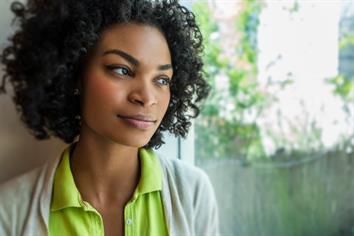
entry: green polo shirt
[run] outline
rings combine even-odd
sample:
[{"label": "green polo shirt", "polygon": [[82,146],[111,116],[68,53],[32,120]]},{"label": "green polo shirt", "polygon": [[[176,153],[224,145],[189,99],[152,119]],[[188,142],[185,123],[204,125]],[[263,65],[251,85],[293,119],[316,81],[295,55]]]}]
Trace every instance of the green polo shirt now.
[{"label": "green polo shirt", "polygon": [[[77,188],[74,181],[70,166],[70,145],[63,153],[63,157],[57,168],[55,173],[50,215],[49,216],[49,236],[64,235],[68,236],[77,235],[104,236],[104,226],[102,217],[98,211],[87,202],[83,201]],[[167,229],[164,216],[163,204],[161,199],[162,177],[162,170],[158,159],[152,149],[146,149],[140,148],[139,154],[141,169],[141,173],[139,182],[132,197],[124,208],[125,236],[135,236],[154,235],[159,236],[168,235]]]}]

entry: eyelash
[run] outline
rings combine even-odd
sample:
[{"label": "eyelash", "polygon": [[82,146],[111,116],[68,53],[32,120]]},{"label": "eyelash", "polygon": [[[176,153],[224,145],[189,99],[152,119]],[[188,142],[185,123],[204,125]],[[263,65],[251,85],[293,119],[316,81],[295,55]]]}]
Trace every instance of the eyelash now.
[{"label": "eyelash", "polygon": [[[119,74],[114,72],[112,72],[121,76],[129,76],[133,77],[134,75],[134,73],[129,69],[123,66],[111,65],[106,65],[106,67],[110,72],[114,71],[118,69],[123,69],[127,71],[127,74]],[[171,79],[167,77],[161,77],[156,80],[161,80],[161,79],[163,80],[165,84],[161,84],[164,86],[169,86],[171,83]]]},{"label": "eyelash", "polygon": [[171,83],[171,79],[167,78],[168,77],[165,77],[157,79],[160,80],[162,79],[166,84],[162,84],[165,86],[169,86]]},{"label": "eyelash", "polygon": [[[114,71],[118,69],[125,69],[127,72],[127,74],[122,75],[124,76],[128,76],[126,75],[130,76],[133,76],[133,73],[130,71],[131,70],[123,66],[111,65],[107,65],[106,68],[110,71]],[[116,72],[115,74],[117,74]]]}]

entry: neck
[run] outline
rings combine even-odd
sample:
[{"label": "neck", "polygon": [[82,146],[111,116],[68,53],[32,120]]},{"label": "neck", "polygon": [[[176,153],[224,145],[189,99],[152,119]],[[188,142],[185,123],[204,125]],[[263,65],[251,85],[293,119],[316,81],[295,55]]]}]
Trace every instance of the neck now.
[{"label": "neck", "polygon": [[120,202],[124,204],[130,199],[139,181],[140,175],[140,164],[138,156],[138,148],[125,146],[114,142],[100,139],[96,139],[92,136],[84,135],[81,134],[80,139],[73,150],[71,158],[71,167],[76,185],[83,199],[89,202],[93,205],[106,205],[115,202]]}]

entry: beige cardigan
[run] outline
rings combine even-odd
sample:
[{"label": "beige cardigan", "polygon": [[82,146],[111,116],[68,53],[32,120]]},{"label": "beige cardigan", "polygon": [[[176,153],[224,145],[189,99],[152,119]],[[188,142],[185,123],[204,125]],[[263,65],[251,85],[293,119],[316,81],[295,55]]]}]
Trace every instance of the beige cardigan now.
[{"label": "beige cardigan", "polygon": [[[163,175],[162,198],[169,235],[174,236],[215,236],[219,235],[219,229],[218,212],[216,200],[213,188],[209,179],[205,172],[199,168],[179,160],[163,157],[158,155],[163,171]],[[57,166],[62,156],[49,161],[44,165],[11,180],[6,182],[0,186],[0,236],[33,236],[48,235],[48,223],[54,174]]]}]

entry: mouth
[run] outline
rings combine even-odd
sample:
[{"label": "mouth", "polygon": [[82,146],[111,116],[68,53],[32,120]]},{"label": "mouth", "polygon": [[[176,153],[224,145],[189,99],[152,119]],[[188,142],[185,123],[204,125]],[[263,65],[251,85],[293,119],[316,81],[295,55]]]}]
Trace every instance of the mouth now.
[{"label": "mouth", "polygon": [[152,119],[151,117],[139,115],[133,116],[127,116],[117,115],[117,117],[121,119],[131,126],[140,129],[147,129],[155,124],[157,120]]}]

